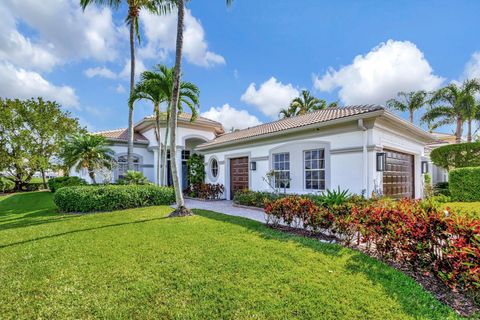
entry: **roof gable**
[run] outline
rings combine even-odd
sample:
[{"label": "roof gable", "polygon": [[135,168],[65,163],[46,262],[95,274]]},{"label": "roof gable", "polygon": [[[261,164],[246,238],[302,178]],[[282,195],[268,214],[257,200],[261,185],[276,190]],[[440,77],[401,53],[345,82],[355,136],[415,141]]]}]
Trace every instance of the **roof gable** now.
[{"label": "roof gable", "polygon": [[[124,142],[123,141],[127,142],[128,140],[128,132],[127,128],[123,128],[119,129],[109,130],[94,132],[93,134],[102,136],[109,140],[120,141]],[[148,143],[148,139],[141,134],[135,131],[134,136],[134,142],[147,143]]]}]

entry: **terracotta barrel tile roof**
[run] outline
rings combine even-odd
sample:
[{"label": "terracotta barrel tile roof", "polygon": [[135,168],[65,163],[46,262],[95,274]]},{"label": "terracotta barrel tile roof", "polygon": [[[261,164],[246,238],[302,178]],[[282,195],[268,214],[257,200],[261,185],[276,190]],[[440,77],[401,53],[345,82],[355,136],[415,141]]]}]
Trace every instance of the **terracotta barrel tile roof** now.
[{"label": "terracotta barrel tile roof", "polygon": [[[95,132],[92,134],[100,135],[110,140],[128,141],[128,132],[127,128],[120,128],[122,129],[107,130],[103,131]],[[135,131],[134,136],[134,141],[137,142],[148,142],[148,139],[141,134]]]},{"label": "terracotta barrel tile roof", "polygon": [[[222,124],[216,121],[200,116],[199,115],[193,123],[196,121],[213,124],[211,125],[222,128]],[[183,113],[179,113],[178,118],[180,120],[182,120],[189,123],[192,115],[191,114],[182,112]],[[155,119],[155,115],[153,114],[154,115],[147,116],[143,119],[146,120],[150,120]],[[166,118],[165,116],[165,112],[161,112],[161,118],[162,120]]]},{"label": "terracotta barrel tile roof", "polygon": [[228,142],[239,141],[254,137],[259,137],[268,134],[306,126],[329,121],[367,113],[375,111],[384,110],[383,106],[375,105],[360,105],[358,106],[354,106],[331,108],[320,110],[303,115],[287,118],[264,124],[220,135],[212,141],[202,144],[198,148],[200,149],[223,144]]}]

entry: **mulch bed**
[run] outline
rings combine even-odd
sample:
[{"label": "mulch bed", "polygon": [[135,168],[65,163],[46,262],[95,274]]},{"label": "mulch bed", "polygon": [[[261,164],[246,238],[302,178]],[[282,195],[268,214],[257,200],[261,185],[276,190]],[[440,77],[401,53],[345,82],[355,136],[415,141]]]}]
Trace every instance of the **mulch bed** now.
[{"label": "mulch bed", "polygon": [[[357,251],[364,253],[385,263],[412,278],[426,290],[436,297],[440,301],[453,309],[462,316],[468,317],[480,312],[480,304],[476,303],[472,297],[465,293],[453,290],[432,274],[423,272],[418,270],[417,271],[410,269],[407,265],[403,264],[398,261],[384,259],[370,250],[369,252],[364,246],[353,245],[348,247]],[[343,245],[341,241],[336,236],[319,233],[313,233],[307,230],[282,225],[274,226],[268,225],[270,228],[291,234],[316,239],[322,242],[335,243]]]}]

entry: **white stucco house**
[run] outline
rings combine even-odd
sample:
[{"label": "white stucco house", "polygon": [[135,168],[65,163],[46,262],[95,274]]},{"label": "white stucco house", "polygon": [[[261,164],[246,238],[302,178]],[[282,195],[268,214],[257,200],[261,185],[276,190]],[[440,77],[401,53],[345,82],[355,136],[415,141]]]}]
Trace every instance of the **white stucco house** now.
[{"label": "white stucco house", "polygon": [[[191,153],[197,145],[211,140],[224,132],[221,123],[201,117],[198,117],[194,122],[190,122],[191,114],[181,113],[178,119],[177,146],[177,166],[181,173],[181,179],[183,187],[187,187],[186,161]],[[142,172],[150,181],[157,183],[156,176],[157,157],[159,156],[159,145],[155,137],[155,116],[149,116],[134,125],[134,148],[133,152],[134,164],[134,170]],[[113,182],[119,179],[127,170],[127,147],[128,133],[126,128],[121,129],[102,131],[94,133],[105,137],[110,144],[110,148],[115,152],[114,157],[117,163],[113,171],[108,173],[108,177],[104,177],[105,173],[101,171],[96,172],[97,182],[101,182],[105,179],[111,179]],[[78,176],[91,183],[87,170],[76,172],[73,167],[69,173],[72,176]],[[162,119],[160,127],[160,142],[163,144],[166,131],[166,121]],[[169,169],[165,179],[164,184],[172,185],[172,181]],[[168,160],[166,165],[170,166],[170,161]],[[167,155],[169,159],[169,153]]]},{"label": "white stucco house", "polygon": [[[193,123],[189,122],[190,115],[182,114],[179,120],[179,129],[177,142],[179,167],[182,172],[183,187],[187,184],[185,159],[193,152],[203,154],[205,158],[207,183],[219,183],[225,186],[224,198],[231,199],[236,190],[245,189],[271,191],[271,187],[264,178],[273,171],[280,180],[273,181],[274,187],[280,187],[290,193],[316,193],[335,188],[346,189],[353,193],[370,195],[375,192],[397,198],[422,196],[422,161],[426,144],[436,139],[432,135],[402,119],[380,106],[370,105],[326,109],[295,117],[284,119],[225,134],[220,123],[200,117]],[[146,117],[135,126],[135,143],[136,169],[143,172],[150,180],[155,181],[155,159],[158,155],[158,148],[154,135],[154,117]],[[111,142],[120,164],[113,175],[116,180],[125,171],[126,139],[126,129],[98,132]],[[161,133],[165,134],[163,123]],[[81,177],[86,178],[86,173]]]}]

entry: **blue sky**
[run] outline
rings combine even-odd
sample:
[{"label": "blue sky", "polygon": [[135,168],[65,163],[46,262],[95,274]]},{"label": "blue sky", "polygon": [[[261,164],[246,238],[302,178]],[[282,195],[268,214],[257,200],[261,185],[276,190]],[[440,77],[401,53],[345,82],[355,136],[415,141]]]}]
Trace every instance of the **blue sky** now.
[{"label": "blue sky", "polygon": [[[468,77],[480,77],[480,43],[478,35],[478,17],[480,1],[400,1],[236,0],[229,9],[223,1],[192,0],[188,5],[185,42],[184,78],[197,84],[201,90],[201,113],[224,123],[226,127],[245,127],[275,119],[279,110],[302,89],[307,89],[320,98],[345,104],[383,103],[397,92],[419,89],[432,90],[451,81],[458,81]],[[125,127],[127,123],[128,69],[128,32],[123,23],[126,7],[112,13],[111,9],[92,7],[83,13],[75,0],[46,0],[47,4],[34,0],[4,0],[0,5],[0,96],[25,98],[38,95],[57,100],[92,131]],[[148,69],[158,63],[172,65],[175,34],[175,16],[154,16],[141,14],[142,42],[138,50],[138,70]],[[137,121],[152,111],[149,103],[139,103],[134,114]],[[452,128],[446,127],[440,131],[450,132]]]}]

